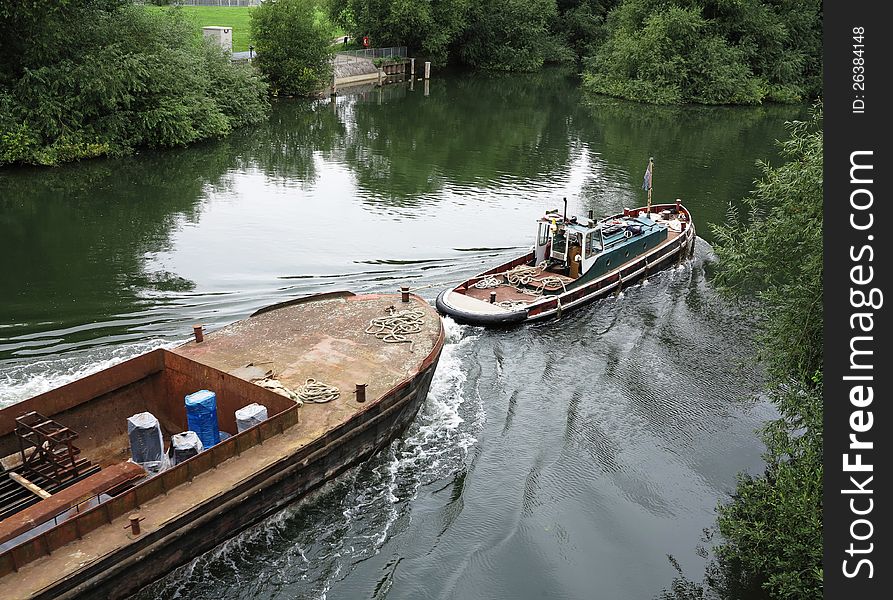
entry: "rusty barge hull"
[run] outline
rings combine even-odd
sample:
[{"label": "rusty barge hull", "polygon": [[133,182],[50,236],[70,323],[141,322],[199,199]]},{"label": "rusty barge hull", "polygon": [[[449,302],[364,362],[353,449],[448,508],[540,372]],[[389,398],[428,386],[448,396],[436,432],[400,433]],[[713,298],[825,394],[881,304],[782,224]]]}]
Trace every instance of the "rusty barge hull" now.
[{"label": "rusty barge hull", "polygon": [[379,401],[377,410],[363,413],[363,423],[353,423],[338,432],[286,460],[273,471],[260,473],[252,480],[228,493],[218,501],[184,515],[166,530],[148,534],[138,546],[134,546],[72,579],[39,594],[36,598],[42,600],[73,598],[113,599],[126,597],[260,521],[353,466],[367,459],[387,445],[405,429],[413,419],[426,396],[436,365],[431,365],[408,386]]},{"label": "rusty barge hull", "polygon": [[[202,343],[190,342],[173,350],[156,350],[0,411],[0,456],[12,456],[14,418],[35,408],[79,432],[83,455],[104,468],[120,464],[129,454],[124,419],[138,410],[152,410],[167,434],[187,429],[182,396],[199,387],[217,390],[219,428],[230,431],[235,425],[233,410],[254,401],[269,407],[270,418],[48,529],[0,553],[0,597],[63,598],[124,598],[254,524],[385,447],[409,425],[427,395],[445,341],[442,323],[434,308],[413,294],[405,304],[398,295],[355,295],[343,292],[316,296],[262,309],[250,318],[206,335]],[[326,404],[300,404],[234,375],[251,360],[270,366],[291,390],[313,375],[342,389],[341,398]],[[363,332],[370,319],[401,308],[414,309],[421,318],[421,332],[411,343],[389,344]],[[0,523],[0,544],[20,531],[51,497]],[[137,510],[143,519],[140,534],[129,531],[128,519]],[[351,393],[355,383],[368,383],[366,399],[363,403]]]}]

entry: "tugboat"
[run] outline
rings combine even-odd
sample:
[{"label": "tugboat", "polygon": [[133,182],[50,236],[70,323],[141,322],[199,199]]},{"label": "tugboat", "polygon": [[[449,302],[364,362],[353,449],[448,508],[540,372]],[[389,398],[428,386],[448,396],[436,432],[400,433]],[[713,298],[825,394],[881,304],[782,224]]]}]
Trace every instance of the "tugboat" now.
[{"label": "tugboat", "polygon": [[692,254],[696,233],[690,212],[678,200],[673,204],[659,204],[633,209],[595,221],[590,210],[588,219],[567,218],[567,202],[565,198],[563,215],[554,209],[539,219],[535,244],[530,252],[473,277],[440,294],[435,302],[438,311],[461,323],[491,327],[506,326],[558,316],[565,311],[594,300],[674,261],[680,261]]}]

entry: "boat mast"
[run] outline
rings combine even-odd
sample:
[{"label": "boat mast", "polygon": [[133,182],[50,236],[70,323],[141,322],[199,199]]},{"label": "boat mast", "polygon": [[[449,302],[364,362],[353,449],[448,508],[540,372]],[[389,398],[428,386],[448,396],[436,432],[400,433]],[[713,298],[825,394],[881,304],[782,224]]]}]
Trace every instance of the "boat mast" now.
[{"label": "boat mast", "polygon": [[647,209],[646,214],[651,214],[652,197],[653,181],[653,164],[654,160],[653,157],[649,157],[648,171],[650,175],[648,179],[648,184]]}]

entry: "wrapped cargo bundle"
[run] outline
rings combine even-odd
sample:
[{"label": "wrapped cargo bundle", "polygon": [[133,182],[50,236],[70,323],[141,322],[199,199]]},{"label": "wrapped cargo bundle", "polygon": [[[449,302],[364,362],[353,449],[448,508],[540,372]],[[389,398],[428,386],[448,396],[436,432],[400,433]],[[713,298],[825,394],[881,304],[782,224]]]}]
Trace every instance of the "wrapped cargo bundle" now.
[{"label": "wrapped cargo bundle", "polygon": [[253,403],[235,411],[235,415],[237,426],[237,433],[241,433],[249,428],[254,426],[267,419],[268,415],[266,407],[257,403]]},{"label": "wrapped cargo bundle", "polygon": [[187,425],[189,430],[195,432],[206,450],[220,442],[220,435],[217,417],[216,394],[208,390],[200,390],[185,397],[185,405],[187,416]]},{"label": "wrapped cargo bundle", "polygon": [[132,461],[142,466],[150,473],[160,472],[167,464],[164,452],[162,432],[158,419],[151,412],[142,412],[127,418],[127,429],[131,449]]},{"label": "wrapped cargo bundle", "polygon": [[187,431],[171,436],[171,448],[170,452],[172,465],[176,465],[198,454],[203,451],[203,445],[197,434],[193,431]]}]

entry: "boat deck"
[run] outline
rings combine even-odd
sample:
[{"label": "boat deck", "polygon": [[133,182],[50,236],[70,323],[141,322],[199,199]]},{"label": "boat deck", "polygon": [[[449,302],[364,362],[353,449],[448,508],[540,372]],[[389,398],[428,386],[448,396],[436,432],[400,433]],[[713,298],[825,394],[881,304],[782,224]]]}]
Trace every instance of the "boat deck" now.
[{"label": "boat deck", "polygon": [[[298,423],[191,479],[140,505],[142,538],[173,523],[185,513],[203,503],[215,499],[316,440],[358,414],[374,406],[386,393],[416,374],[443,337],[439,315],[422,299],[411,295],[409,303],[400,303],[398,295],[344,295],[281,306],[205,335],[202,343],[190,342],[173,350],[179,355],[227,373],[251,363],[272,372],[286,387],[297,390],[309,377],[340,388],[341,398],[324,404],[305,404],[299,410]],[[17,571],[0,578],[0,598],[33,597],[59,581],[62,576],[83,570],[134,542],[126,514],[51,553],[20,566]],[[408,336],[414,343],[387,343],[364,332],[372,319],[387,316],[389,309],[423,308],[422,331]],[[367,383],[365,404],[357,402],[354,392],[356,383]]]},{"label": "boat deck", "polygon": [[[262,313],[206,335],[202,343],[192,341],[173,350],[177,354],[225,372],[234,372],[250,362],[264,370],[272,370],[273,376],[289,389],[297,390],[310,378],[338,388],[342,394],[339,400],[324,404],[305,404],[300,411],[301,428],[311,440],[352,416],[365,406],[356,402],[354,394],[356,383],[367,383],[366,396],[370,400],[380,397],[417,369],[419,364],[433,349],[440,332],[439,316],[422,299],[411,296],[408,304],[396,302],[393,295],[376,296],[349,296],[293,305]],[[422,333],[407,336],[413,343],[386,343],[365,332],[372,319],[387,316],[389,306],[401,311],[413,306],[426,308]]]},{"label": "boat deck", "polygon": [[[522,286],[514,286],[508,283],[502,283],[498,286],[485,288],[469,287],[464,292],[466,296],[489,303],[491,291],[497,293],[496,302],[529,303],[539,299],[543,289],[550,292],[562,290],[562,285],[557,284],[556,280],[561,280],[565,286],[573,283],[574,279],[565,275],[547,270],[543,270],[532,277],[530,282]],[[552,282],[542,283],[545,278],[550,278]],[[503,280],[503,276],[497,278]]]},{"label": "boat deck", "polygon": [[[565,286],[569,286],[576,280],[565,275],[547,270],[537,274],[529,284],[517,287],[506,282],[504,277],[498,276],[502,283],[496,287],[478,288],[473,286],[463,289],[458,289],[451,294],[449,302],[457,308],[477,312],[499,314],[507,309],[499,303],[511,303],[512,305],[529,304],[540,300],[543,296],[538,292],[542,287],[541,280],[547,277],[557,278],[564,282]],[[673,243],[682,232],[669,227],[667,237],[650,251],[655,252]],[[495,306],[489,311],[482,303],[490,304],[490,298],[491,292],[496,292]],[[562,291],[561,286],[554,284],[546,287],[547,292]],[[604,275],[609,276],[623,269],[625,265],[621,264]]]}]

